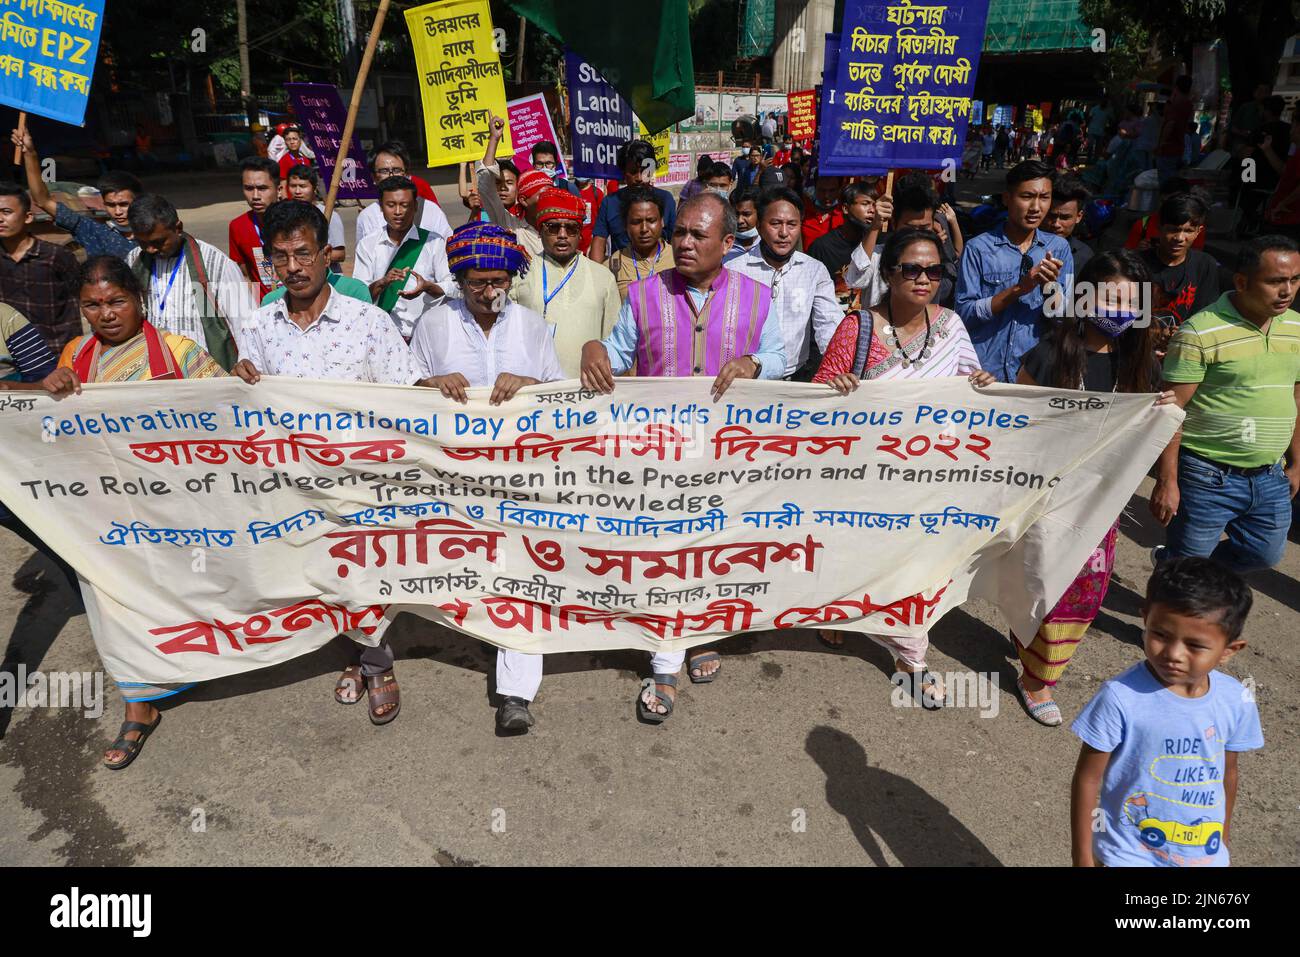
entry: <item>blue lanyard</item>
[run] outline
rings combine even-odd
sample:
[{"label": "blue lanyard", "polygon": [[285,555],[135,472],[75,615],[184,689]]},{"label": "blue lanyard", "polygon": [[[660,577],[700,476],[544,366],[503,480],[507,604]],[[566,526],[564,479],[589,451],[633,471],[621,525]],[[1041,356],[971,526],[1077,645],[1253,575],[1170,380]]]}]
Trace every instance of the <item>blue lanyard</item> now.
[{"label": "blue lanyard", "polygon": [[578,265],[578,261],[581,254],[575,257],[574,262],[555,291],[548,294],[547,289],[547,272],[543,260],[542,273],[543,292],[544,302],[543,317],[545,317],[550,302],[558,295],[574,273]]},{"label": "blue lanyard", "polygon": [[[177,261],[171,272],[166,288],[158,301],[156,318],[161,319],[164,313],[167,299],[180,267],[184,260],[184,249],[178,252]],[[156,297],[156,288],[160,283],[160,278],[157,273],[156,260],[152,267],[155,295]]]},{"label": "blue lanyard", "polygon": [[259,248],[263,248],[264,246],[259,222],[255,214],[249,213],[250,220],[255,230]]},{"label": "blue lanyard", "polygon": [[[657,266],[662,254],[663,248],[663,243],[661,239],[651,270],[648,275],[654,275],[657,271]],[[639,268],[639,263],[633,251],[634,268],[636,272],[637,279],[641,280],[641,274]]]}]

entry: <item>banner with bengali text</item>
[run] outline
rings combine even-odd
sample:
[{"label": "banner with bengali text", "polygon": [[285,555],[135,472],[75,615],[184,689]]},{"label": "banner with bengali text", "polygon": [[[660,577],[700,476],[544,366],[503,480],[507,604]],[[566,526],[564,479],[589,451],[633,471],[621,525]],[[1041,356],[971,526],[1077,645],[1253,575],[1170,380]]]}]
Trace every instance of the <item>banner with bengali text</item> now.
[{"label": "banner with bengali text", "polygon": [[75,3],[62,0],[0,0],[0,104],[72,125],[82,126],[94,73],[105,10],[105,0],[79,0]]},{"label": "banner with bengali text", "polygon": [[788,93],[788,132],[791,138],[796,141],[810,140],[816,136],[817,128],[817,95],[815,90]]},{"label": "banner with bengali text", "polygon": [[[546,141],[556,145],[559,152],[558,140],[544,94],[539,93],[507,102],[508,122],[515,153],[513,162],[521,172],[531,169],[531,149],[539,142]],[[559,176],[567,176],[562,157],[557,157]]]},{"label": "banner with bengali text", "polygon": [[1087,561],[1181,421],[1179,409],[1153,406],[1152,397],[1086,393],[1001,385],[978,391],[963,379],[869,383],[847,398],[821,385],[743,381],[715,403],[708,379],[619,379],[613,395],[598,395],[570,382],[532,386],[498,407],[479,388],[463,406],[423,388],[268,378],[253,387],[234,379],[86,386],[82,394],[57,401],[40,392],[0,395],[0,500],[80,572],[98,650],[116,680],[161,683],[203,680],[268,666],[314,650],[347,629],[376,640],[385,621],[406,610],[522,652],[683,648],[739,632],[824,626],[881,633],[917,633],[971,595],[993,600],[1016,633],[1029,635]]},{"label": "banner with bengali text", "polygon": [[824,170],[839,173],[875,173],[894,168],[938,169],[948,160],[959,164],[984,36],[990,0],[963,0],[959,3],[903,0],[852,0],[846,5],[832,89],[825,102],[820,156]]},{"label": "banner with bengali text", "polygon": [[[490,128],[490,116],[507,117],[502,67],[495,41],[488,0],[446,0],[409,9],[404,12],[412,43],[420,87],[430,167],[482,159]],[[514,151],[508,125],[498,148],[498,156],[511,157]]]}]

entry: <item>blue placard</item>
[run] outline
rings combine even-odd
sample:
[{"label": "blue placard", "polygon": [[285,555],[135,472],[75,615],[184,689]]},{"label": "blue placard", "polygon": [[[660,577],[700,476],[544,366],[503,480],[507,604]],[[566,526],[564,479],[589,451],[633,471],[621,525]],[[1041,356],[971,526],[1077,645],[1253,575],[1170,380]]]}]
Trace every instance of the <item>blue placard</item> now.
[{"label": "blue placard", "polygon": [[570,102],[570,128],[574,176],[580,178],[619,180],[623,174],[616,161],[616,153],[619,147],[636,137],[638,128],[631,104],[588,63],[570,51],[565,52],[565,66]]},{"label": "blue placard", "polygon": [[964,0],[942,3],[907,0],[849,0],[845,12],[832,93],[825,105],[820,157],[823,170],[839,174],[877,173],[894,168],[937,169],[947,160],[959,164],[984,35],[990,0]]},{"label": "blue placard", "polygon": [[104,15],[105,0],[80,0],[74,3],[63,0],[0,0],[0,103],[30,113],[78,126],[82,125],[90,91]]}]

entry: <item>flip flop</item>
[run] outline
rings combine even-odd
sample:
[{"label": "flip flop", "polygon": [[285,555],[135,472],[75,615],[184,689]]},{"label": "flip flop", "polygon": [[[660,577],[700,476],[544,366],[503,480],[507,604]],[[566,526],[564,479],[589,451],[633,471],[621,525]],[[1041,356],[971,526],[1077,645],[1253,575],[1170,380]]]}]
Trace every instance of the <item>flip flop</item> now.
[{"label": "flip flop", "polygon": [[[693,658],[689,658],[687,663],[688,675],[692,683],[699,684],[713,682],[720,674],[720,654],[715,651],[707,651],[697,655]],[[709,674],[698,676],[694,675],[693,670],[712,661],[719,661],[719,667]]]},{"label": "flip flop", "polygon": [[[384,725],[396,719],[401,708],[400,691],[393,672],[389,671],[385,673],[365,677],[367,691],[369,715],[371,722],[376,725]],[[392,709],[382,715],[376,714],[376,708],[389,704],[395,704]],[[381,690],[390,686],[392,690]]]},{"label": "flip flop", "polygon": [[[818,628],[815,633],[818,641],[828,648],[835,650],[844,650],[844,645],[843,639],[838,643],[832,642],[825,637],[824,630]],[[842,636],[843,632],[834,632]]]},{"label": "flip flop", "polygon": [[[673,688],[677,687],[678,680],[676,675],[655,673],[652,677],[643,679],[636,701],[638,717],[644,722],[654,724],[661,724],[672,714],[675,704],[675,699],[659,690],[656,685],[665,685]],[[653,690],[657,704],[666,707],[665,713],[660,713],[648,707],[643,699],[644,691]]]},{"label": "flip flop", "polygon": [[[124,721],[119,730],[119,735],[108,750],[121,750],[126,752],[126,757],[118,763],[103,762],[104,766],[112,770],[122,770],[131,764],[141,752],[148,738],[161,722],[162,714],[160,710],[156,718],[151,725],[133,721]],[[128,732],[140,732],[139,739],[134,740],[124,737]]]}]

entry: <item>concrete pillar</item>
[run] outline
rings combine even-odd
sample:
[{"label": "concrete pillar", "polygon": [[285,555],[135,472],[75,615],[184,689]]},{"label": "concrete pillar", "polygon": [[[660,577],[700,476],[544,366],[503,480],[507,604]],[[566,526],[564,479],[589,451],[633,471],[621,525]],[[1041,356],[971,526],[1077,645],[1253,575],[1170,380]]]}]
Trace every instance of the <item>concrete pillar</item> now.
[{"label": "concrete pillar", "polygon": [[775,30],[776,44],[773,54],[773,86],[778,89],[792,91],[810,89],[821,82],[824,65],[824,35],[834,29],[835,0],[777,0]]}]

